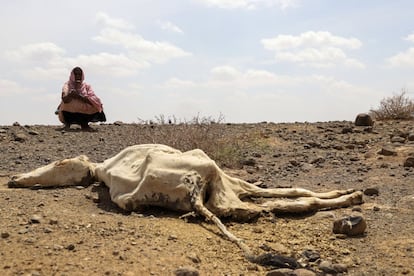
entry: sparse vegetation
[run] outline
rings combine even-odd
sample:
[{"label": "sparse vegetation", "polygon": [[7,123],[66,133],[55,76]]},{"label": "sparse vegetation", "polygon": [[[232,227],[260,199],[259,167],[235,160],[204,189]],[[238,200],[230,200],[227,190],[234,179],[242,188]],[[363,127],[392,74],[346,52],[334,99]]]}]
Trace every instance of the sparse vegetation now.
[{"label": "sparse vegetation", "polygon": [[264,135],[260,132],[256,130],[244,133],[236,132],[232,135],[228,135],[232,130],[231,124],[224,123],[224,117],[221,113],[218,118],[209,117],[195,116],[190,120],[178,120],[175,116],[167,117],[163,115],[156,116],[154,120],[139,120],[139,123],[149,126],[144,134],[148,143],[158,143],[167,145],[185,151],[191,150],[196,148],[201,149],[221,166],[230,167],[239,167],[244,155],[246,147],[258,146],[264,149],[269,146],[265,141]]},{"label": "sparse vegetation", "polygon": [[395,96],[385,98],[381,100],[380,105],[378,109],[370,109],[370,115],[376,120],[410,120],[414,119],[413,115],[414,113],[414,101],[406,96],[406,92],[404,89],[398,94],[393,95]]}]

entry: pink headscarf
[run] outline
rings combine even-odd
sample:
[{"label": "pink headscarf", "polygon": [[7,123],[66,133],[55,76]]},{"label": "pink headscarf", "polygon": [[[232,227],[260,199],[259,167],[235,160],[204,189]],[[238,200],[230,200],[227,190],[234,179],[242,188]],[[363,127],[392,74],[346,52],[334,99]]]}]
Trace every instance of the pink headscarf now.
[{"label": "pink headscarf", "polygon": [[[102,112],[103,108],[102,102],[101,101],[95,94],[91,86],[83,81],[84,81],[84,74],[82,69],[78,67],[77,67],[76,67],[72,69],[69,80],[66,83],[69,89],[69,91],[74,90],[75,90],[82,96],[87,98],[93,106],[94,106],[100,111],[98,112]],[[78,68],[81,70],[82,74],[81,81],[81,87],[77,90],[76,85],[75,76],[74,71]]]}]

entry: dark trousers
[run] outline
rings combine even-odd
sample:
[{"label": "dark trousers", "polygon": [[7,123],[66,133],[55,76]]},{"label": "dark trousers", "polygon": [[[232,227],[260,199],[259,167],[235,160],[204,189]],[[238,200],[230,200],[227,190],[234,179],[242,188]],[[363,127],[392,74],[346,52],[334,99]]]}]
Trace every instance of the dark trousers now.
[{"label": "dark trousers", "polygon": [[62,111],[62,113],[65,123],[66,124],[70,125],[71,124],[78,124],[82,126],[87,126],[89,122],[104,122],[106,121],[106,117],[104,113],[105,112],[99,112],[92,114],[74,113],[72,112]]}]

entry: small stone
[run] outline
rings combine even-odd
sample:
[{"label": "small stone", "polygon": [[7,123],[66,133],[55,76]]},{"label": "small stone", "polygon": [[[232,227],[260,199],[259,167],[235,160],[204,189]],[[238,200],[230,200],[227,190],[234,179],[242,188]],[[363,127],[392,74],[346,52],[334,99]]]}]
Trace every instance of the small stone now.
[{"label": "small stone", "polygon": [[30,219],[30,223],[34,224],[39,223],[40,223],[42,218],[40,217],[42,216],[37,215],[33,215]]},{"label": "small stone", "polygon": [[44,233],[51,233],[54,231],[50,228],[44,228]]},{"label": "small stone", "polygon": [[324,273],[335,274],[336,274],[336,270],[334,269],[333,265],[330,261],[324,260],[325,261],[321,261],[320,265],[319,263],[319,267]]},{"label": "small stone", "polygon": [[336,272],[337,273],[343,273],[348,271],[348,267],[344,264],[338,263],[334,264],[333,264],[332,268],[333,266],[333,268]]},{"label": "small stone", "polygon": [[300,269],[296,269],[293,271],[295,276],[316,276],[316,273],[312,271],[302,268],[298,268]]},{"label": "small stone", "polygon": [[33,130],[29,130],[28,133],[29,134],[34,136],[39,135],[39,132]]},{"label": "small stone", "polygon": [[394,143],[403,143],[401,144],[405,143],[406,139],[403,137],[397,136],[395,136],[391,138],[391,142]]},{"label": "small stone", "polygon": [[256,160],[252,158],[247,158],[249,159],[245,159],[241,161],[242,166],[243,165],[250,166],[255,166],[257,162],[256,161]]},{"label": "small stone", "polygon": [[189,259],[194,263],[196,264],[201,263],[201,260],[198,255],[194,253],[190,253],[187,257]]},{"label": "small stone", "polygon": [[295,275],[293,270],[288,268],[282,268],[278,269],[272,270],[266,273],[266,276],[291,276]]},{"label": "small stone", "polygon": [[302,256],[306,258],[309,262],[314,262],[318,260],[319,258],[320,260],[320,254],[317,252],[310,250],[305,250],[304,252],[303,250]]},{"label": "small stone", "polygon": [[6,232],[2,232],[1,234],[1,238],[5,239],[9,237],[10,235],[10,234]]},{"label": "small stone", "polygon": [[174,274],[177,276],[198,276],[200,275],[198,270],[193,267],[187,266],[185,267],[181,267],[175,270]]},{"label": "small stone", "polygon": [[179,238],[175,235],[169,235],[168,240],[173,240],[174,241],[178,239]]},{"label": "small stone", "polygon": [[365,219],[361,216],[348,216],[334,221],[333,226],[333,233],[338,234],[345,234],[348,236],[355,236],[363,234],[367,226],[366,223]]},{"label": "small stone", "polygon": [[383,147],[378,153],[378,154],[386,156],[397,156],[397,152],[393,149],[387,147]]},{"label": "small stone", "polygon": [[14,140],[20,142],[25,142],[28,138],[24,133],[18,132],[20,133],[14,133]]},{"label": "small stone", "polygon": [[373,211],[377,212],[381,210],[380,207],[376,206],[373,206]]},{"label": "small stone", "polygon": [[379,195],[379,191],[378,188],[374,187],[370,187],[372,188],[368,188],[363,191],[364,195],[371,196],[377,196]]},{"label": "small stone", "polygon": [[414,167],[414,157],[408,157],[404,162],[403,166],[406,167]]}]

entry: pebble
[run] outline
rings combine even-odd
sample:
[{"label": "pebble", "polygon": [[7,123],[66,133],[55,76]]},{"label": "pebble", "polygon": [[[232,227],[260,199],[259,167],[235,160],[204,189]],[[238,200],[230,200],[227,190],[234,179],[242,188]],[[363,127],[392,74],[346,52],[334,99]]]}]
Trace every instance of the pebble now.
[{"label": "pebble", "polygon": [[33,224],[40,223],[42,218],[40,217],[42,216],[37,215],[33,215],[30,219],[30,223]]},{"label": "pebble", "polygon": [[174,273],[177,276],[198,276],[200,275],[199,271],[195,268],[190,266],[184,266],[186,267],[181,267],[175,270]]},{"label": "pebble", "polygon": [[368,188],[363,191],[364,195],[371,196],[378,196],[379,194],[379,189],[375,187],[370,187],[372,188]]},{"label": "pebble", "polygon": [[414,167],[414,157],[408,157],[404,162],[403,166],[406,167]]},{"label": "pebble", "polygon": [[358,215],[354,216],[347,216],[337,220],[333,222],[333,233],[338,234],[344,234],[350,236],[357,236],[362,234],[365,232],[367,225],[365,220],[362,216]]}]

